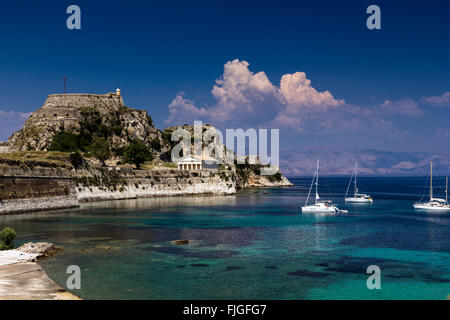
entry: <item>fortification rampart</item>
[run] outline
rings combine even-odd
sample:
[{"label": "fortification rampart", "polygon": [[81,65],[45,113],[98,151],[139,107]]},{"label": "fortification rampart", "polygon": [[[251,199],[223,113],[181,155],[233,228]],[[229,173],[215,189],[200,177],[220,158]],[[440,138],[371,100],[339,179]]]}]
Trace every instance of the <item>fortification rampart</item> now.
[{"label": "fortification rampart", "polygon": [[2,165],[0,168],[0,214],[20,213],[24,212],[68,208],[75,207],[79,205],[74,185],[70,175],[70,171],[66,169],[46,168],[34,167],[36,168],[25,168],[18,166],[6,166]]},{"label": "fortification rampart", "polygon": [[102,95],[98,94],[53,94],[48,96],[41,108],[32,114],[30,118],[54,117],[73,118],[75,121],[79,115],[81,109],[88,107],[95,108],[99,110],[116,110],[116,111],[125,106],[121,95],[111,93],[111,94]]},{"label": "fortification rampart", "polygon": [[[115,93],[101,94],[53,94],[48,96],[41,107],[30,116],[22,128],[14,133],[8,140],[9,150],[29,151],[36,150],[48,150],[54,135],[64,130],[76,134],[80,132],[82,124],[91,121],[91,125],[84,130],[98,130],[107,128],[107,136],[106,138],[111,148],[119,148],[127,145],[132,141],[137,139],[150,147],[150,142],[155,139],[159,140],[161,148],[152,151],[158,155],[167,152],[170,145],[162,138],[162,134],[152,125],[145,110],[132,109],[125,106],[119,90]],[[99,127],[97,121],[100,117],[102,129]],[[92,136],[95,132],[89,132]]]},{"label": "fortification rampart", "polygon": [[24,167],[12,165],[1,165],[0,170],[0,214],[5,214],[54,209],[70,208],[78,206],[80,202],[85,202],[109,200],[204,194],[223,195],[236,193],[235,184],[235,172],[226,170],[222,172],[213,170],[189,171],[179,171],[174,169],[160,170],[133,170],[129,168],[122,168],[118,170],[114,168],[92,167],[88,170],[80,171],[72,171],[64,168]]}]

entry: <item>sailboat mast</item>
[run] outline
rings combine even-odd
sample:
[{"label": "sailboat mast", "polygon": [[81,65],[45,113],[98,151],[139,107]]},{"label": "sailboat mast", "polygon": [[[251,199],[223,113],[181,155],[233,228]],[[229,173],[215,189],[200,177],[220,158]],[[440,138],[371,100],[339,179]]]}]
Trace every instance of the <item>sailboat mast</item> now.
[{"label": "sailboat mast", "polygon": [[319,159],[317,159],[316,177],[316,193],[315,202],[317,205],[318,195],[318,182],[319,166]]},{"label": "sailboat mast", "polygon": [[354,188],[354,196],[356,197],[357,192],[358,194],[357,185],[357,162],[355,162],[355,173]]},{"label": "sailboat mast", "polygon": [[432,178],[433,172],[432,161],[430,161],[430,201],[434,200],[433,199],[433,193]]},{"label": "sailboat mast", "polygon": [[446,203],[448,203],[448,177],[446,177]]}]

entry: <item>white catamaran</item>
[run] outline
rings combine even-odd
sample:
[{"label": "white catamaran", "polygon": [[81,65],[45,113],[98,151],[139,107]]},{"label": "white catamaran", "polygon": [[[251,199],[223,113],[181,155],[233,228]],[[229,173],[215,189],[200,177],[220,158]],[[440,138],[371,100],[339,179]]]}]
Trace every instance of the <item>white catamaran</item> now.
[{"label": "white catamaran", "polygon": [[432,162],[430,162],[430,183],[429,198],[430,198],[428,202],[424,202],[414,203],[413,206],[415,209],[430,210],[434,210],[445,211],[450,210],[450,205],[448,202],[448,176],[446,179],[446,189],[445,193],[446,195],[445,199],[439,198],[434,198],[433,195],[433,181],[432,166]]},{"label": "white catamaran", "polygon": [[[345,202],[356,203],[373,203],[373,200],[371,196],[366,194],[359,193],[359,191],[357,185],[357,163],[355,163],[355,167],[351,177],[350,180],[345,196]],[[354,176],[354,193],[352,197],[347,197],[349,192],[350,186],[353,179]]]},{"label": "white catamaran", "polygon": [[[348,213],[348,210],[342,210],[333,205],[330,200],[325,200],[319,201],[320,198],[318,192],[318,180],[319,164],[319,160],[317,160],[317,168],[314,175],[309,191],[305,205],[301,208],[303,213],[323,213],[327,214],[344,213]],[[315,203],[312,205],[308,205],[308,201],[310,196],[313,184],[315,184]]]}]

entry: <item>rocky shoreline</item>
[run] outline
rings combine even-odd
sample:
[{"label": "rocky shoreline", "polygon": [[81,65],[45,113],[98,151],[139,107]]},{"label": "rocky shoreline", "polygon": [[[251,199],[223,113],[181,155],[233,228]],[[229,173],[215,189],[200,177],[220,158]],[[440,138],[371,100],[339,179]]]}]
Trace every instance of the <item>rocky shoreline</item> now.
[{"label": "rocky shoreline", "polygon": [[36,261],[43,257],[48,257],[62,250],[50,243],[43,242],[35,243],[30,242],[16,249],[3,251],[0,251],[0,300],[82,300],[52,281]]},{"label": "rocky shoreline", "polygon": [[[143,185],[139,187],[132,185],[124,187],[122,190],[106,190],[100,187],[79,187],[75,195],[64,196],[46,197],[5,200],[0,201],[0,215],[13,214],[18,214],[32,212],[74,208],[79,207],[81,203],[144,198],[194,196],[224,196],[236,194],[237,190],[233,187],[229,187],[221,185],[207,184],[203,183],[185,187],[184,189],[174,188],[155,188],[149,185]],[[293,185],[285,178],[281,182],[273,183],[274,182],[254,183],[249,184],[244,188],[261,188],[288,187]]]},{"label": "rocky shoreline", "polygon": [[51,210],[74,208],[79,206],[79,204],[76,197],[56,196],[54,197],[30,198],[23,199],[5,200],[1,201],[0,208],[0,215],[5,214],[17,214],[31,212]]}]

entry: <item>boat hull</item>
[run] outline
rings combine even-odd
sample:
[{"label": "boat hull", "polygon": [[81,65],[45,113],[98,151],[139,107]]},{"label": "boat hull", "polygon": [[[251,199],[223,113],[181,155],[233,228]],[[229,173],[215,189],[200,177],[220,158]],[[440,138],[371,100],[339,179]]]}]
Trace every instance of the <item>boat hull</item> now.
[{"label": "boat hull", "polygon": [[450,206],[431,206],[427,204],[413,204],[413,207],[416,209],[434,211],[450,211]]},{"label": "boat hull", "polygon": [[328,207],[309,206],[306,206],[301,208],[302,209],[302,213],[319,213],[317,214],[323,213],[334,214],[338,212],[338,210],[337,208],[332,206]]},{"label": "boat hull", "polygon": [[362,198],[348,197],[350,198],[345,198],[345,202],[350,203],[373,203],[373,199]]}]

